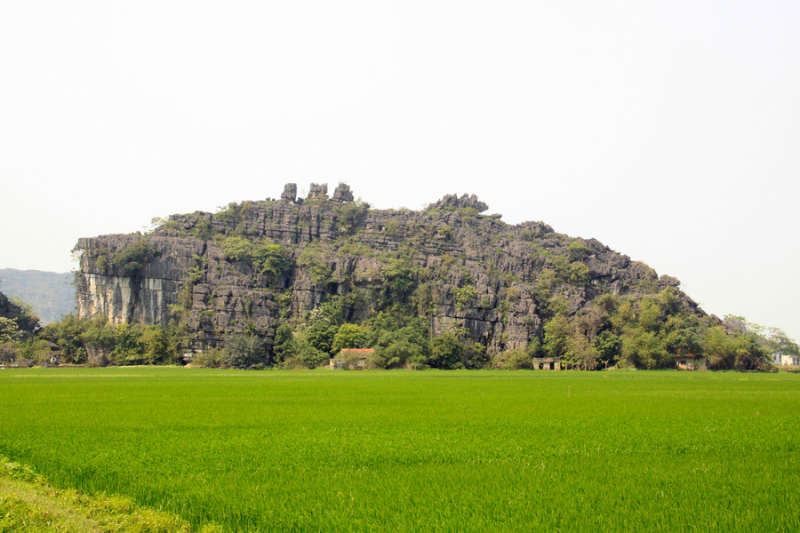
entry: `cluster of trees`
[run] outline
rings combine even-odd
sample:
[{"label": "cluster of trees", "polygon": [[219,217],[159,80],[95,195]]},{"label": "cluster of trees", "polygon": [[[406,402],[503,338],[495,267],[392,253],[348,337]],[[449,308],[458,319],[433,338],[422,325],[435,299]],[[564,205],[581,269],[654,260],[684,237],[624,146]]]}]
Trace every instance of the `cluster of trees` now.
[{"label": "cluster of trees", "polygon": [[[288,368],[314,368],[324,365],[344,348],[373,348],[367,359],[367,368],[493,368],[516,369],[533,368],[535,358],[557,357],[566,368],[601,369],[615,366],[647,369],[674,368],[676,358],[689,355],[706,358],[711,369],[769,370],[772,353],[800,354],[797,344],[778,329],[767,330],[738,317],[728,317],[720,324],[687,312],[670,286],[657,294],[635,299],[629,296],[605,294],[577,313],[569,316],[562,302],[550,301],[541,338],[535,338],[524,348],[491,353],[464,329],[456,327],[444,334],[431,335],[428,317],[417,315],[414,304],[392,304],[358,322],[346,321],[342,307],[343,297],[333,297],[305,315],[285,322],[278,327],[271,345],[252,331],[226,336],[224,349],[210,350],[194,355],[193,364],[212,367],[261,368],[268,366]],[[34,332],[21,331],[14,320],[0,317],[0,357],[8,361],[16,358],[44,362],[57,352],[60,363],[130,365],[153,364],[182,364],[190,332],[177,320],[166,326],[135,324],[111,324],[103,317],[84,319],[69,315]],[[410,291],[402,265],[398,265],[386,292],[387,300]]]},{"label": "cluster of trees", "polygon": [[219,238],[219,244],[229,261],[249,263],[255,267],[256,271],[273,281],[278,279],[290,270],[291,262],[287,253],[281,245],[265,242],[255,243],[238,235],[225,238]]},{"label": "cluster of trees", "polygon": [[[770,335],[766,335],[764,329],[746,322],[740,317],[728,317],[721,323],[692,314],[682,307],[674,289],[667,287],[659,293],[636,299],[629,296],[605,294],[595,299],[593,303],[574,315],[568,315],[563,305],[551,304],[552,316],[545,321],[543,338],[530,343],[526,352],[533,357],[559,357],[563,366],[586,369],[605,368],[611,366],[647,369],[675,368],[676,358],[683,356],[705,357],[711,369],[764,370],[770,368],[772,352],[798,346],[778,330],[772,330]],[[524,359],[518,354],[510,359],[516,362]],[[777,345],[779,337],[783,339],[783,347]]]},{"label": "cluster of trees", "polygon": [[[430,336],[427,319],[403,311],[401,306],[374,314],[359,324],[345,321],[338,299],[331,299],[292,324],[286,323],[277,328],[273,346],[269,345],[252,331],[227,335],[224,349],[211,349],[194,355],[192,364],[210,367],[262,368],[269,366],[288,368],[313,368],[327,364],[330,358],[345,348],[374,348],[367,363],[370,368],[478,368],[489,364],[484,346],[470,340],[466,330],[458,328],[442,335]],[[52,323],[23,339],[15,337],[16,357],[46,363],[55,351],[61,364],[106,364],[115,365],[182,364],[190,332],[177,320],[167,326],[134,324],[111,324],[104,316],[84,320],[69,314],[58,322]]]},{"label": "cluster of trees", "polygon": [[344,321],[338,300],[333,299],[321,305],[309,313],[293,327],[288,324],[281,325],[276,332],[272,363],[290,367],[304,367],[313,368],[326,363],[344,348],[370,348],[375,351],[368,356],[367,364],[368,368],[423,368],[428,367],[446,369],[482,366],[485,361],[485,347],[470,340],[465,330],[458,330],[435,336],[429,334],[428,322],[424,317],[402,312],[403,308],[399,306],[375,313],[359,324]]},{"label": "cluster of trees", "polygon": [[[359,323],[345,322],[337,297],[329,300],[293,323],[286,322],[277,329],[272,349],[250,350],[248,357],[239,359],[230,356],[226,359],[231,366],[274,365],[292,368],[312,368],[325,364],[343,348],[371,348],[375,351],[367,357],[367,368],[493,368],[516,369],[533,368],[536,358],[555,357],[567,368],[598,369],[613,367],[628,367],[646,369],[675,368],[676,358],[689,355],[707,358],[709,368],[721,370],[766,370],[770,368],[772,353],[800,353],[797,344],[778,329],[766,330],[739,317],[728,317],[720,324],[683,310],[673,289],[668,287],[658,294],[637,299],[627,296],[605,294],[580,312],[569,316],[561,305],[552,305],[556,311],[545,321],[542,337],[533,339],[526,348],[489,353],[484,346],[472,340],[465,329],[457,328],[440,335],[431,335],[426,319],[413,313],[410,307],[397,304],[375,313]],[[233,353],[241,339],[226,345],[226,353]]]},{"label": "cluster of trees", "polygon": [[36,352],[41,346],[34,333],[39,324],[39,319],[31,306],[17,297],[8,298],[0,292],[0,363],[12,362],[18,359],[24,359],[33,360],[36,356]]},{"label": "cluster of trees", "polygon": [[69,364],[86,364],[92,355],[94,364],[128,365],[161,364],[177,364],[182,362],[183,348],[186,336],[186,329],[176,321],[167,326],[136,324],[112,324],[103,316],[90,319],[81,319],[72,315],[68,315],[58,322],[47,325],[36,333],[38,337],[55,345],[59,353],[59,362]]},{"label": "cluster of trees", "polygon": [[158,253],[154,246],[145,237],[134,242],[121,251],[111,254],[106,249],[101,249],[96,259],[96,266],[101,272],[106,270],[110,266],[120,268],[125,275],[134,276],[138,274],[143,265],[155,257]]},{"label": "cluster of trees", "polygon": [[119,365],[172,364],[181,363],[186,332],[184,327],[176,323],[166,326],[135,324],[110,324],[105,317],[81,319],[69,314],[58,321],[32,332],[20,332],[18,328],[7,326],[6,322],[0,322],[0,357],[5,363],[21,359],[35,363],[49,363],[54,355],[60,364],[73,364],[80,365],[90,363]]}]

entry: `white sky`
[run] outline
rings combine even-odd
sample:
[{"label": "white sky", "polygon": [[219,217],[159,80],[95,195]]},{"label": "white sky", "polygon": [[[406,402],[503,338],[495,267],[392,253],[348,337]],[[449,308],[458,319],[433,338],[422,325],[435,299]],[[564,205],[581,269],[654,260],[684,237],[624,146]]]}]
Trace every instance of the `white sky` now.
[{"label": "white sky", "polygon": [[284,183],[349,182],[356,195],[378,207],[420,207],[448,193],[475,193],[508,222],[542,220],[568,235],[594,238],[683,281],[683,289],[713,314],[740,314],[755,322],[779,327],[800,340],[800,214],[796,209],[800,183],[800,1],[455,1],[337,2],[69,1],[4,0],[0,4],[0,268],[66,271],[75,267],[68,253],[79,237],[141,230],[154,216],[213,209],[228,202],[279,196]]}]

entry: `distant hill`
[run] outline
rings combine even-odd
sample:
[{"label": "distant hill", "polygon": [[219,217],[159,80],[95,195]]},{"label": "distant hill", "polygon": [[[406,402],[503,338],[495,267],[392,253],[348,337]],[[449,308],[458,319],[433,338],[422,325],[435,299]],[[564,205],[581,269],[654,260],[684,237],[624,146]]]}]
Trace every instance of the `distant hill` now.
[{"label": "distant hill", "polygon": [[57,273],[32,270],[0,269],[0,288],[8,297],[17,296],[32,306],[39,317],[42,326],[59,320],[61,316],[73,312],[76,306],[75,297],[75,290],[72,284],[73,274],[69,273]]}]

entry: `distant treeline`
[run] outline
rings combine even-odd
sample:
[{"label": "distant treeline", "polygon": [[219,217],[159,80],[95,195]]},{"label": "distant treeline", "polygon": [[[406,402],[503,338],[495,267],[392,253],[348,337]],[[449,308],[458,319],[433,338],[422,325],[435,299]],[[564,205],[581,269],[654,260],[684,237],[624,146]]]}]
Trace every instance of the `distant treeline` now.
[{"label": "distant treeline", "polygon": [[[779,330],[767,329],[748,323],[741,317],[727,317],[722,324],[713,326],[682,309],[669,286],[658,294],[636,300],[627,296],[604,294],[580,312],[570,316],[565,309],[554,309],[552,318],[545,323],[543,337],[528,344],[527,348],[491,354],[461,327],[440,335],[431,335],[428,320],[414,313],[412,307],[397,304],[373,314],[359,323],[344,321],[339,298],[335,296],[298,319],[281,324],[275,332],[274,343],[268,344],[252,330],[228,335],[223,348],[193,353],[192,365],[212,367],[261,368],[267,367],[310,368],[321,367],[345,348],[372,348],[363,355],[366,368],[449,369],[478,368],[531,369],[536,358],[559,358],[562,367],[586,369],[624,368],[657,369],[674,368],[678,357],[694,356],[707,358],[709,369],[770,370],[772,353],[798,353],[798,345]],[[193,335],[177,318],[167,326],[135,324],[111,324],[104,318],[82,319],[69,315],[30,334],[2,332],[0,353],[7,361],[13,357],[39,362],[56,359],[62,364],[131,365],[154,364],[183,364]]]}]

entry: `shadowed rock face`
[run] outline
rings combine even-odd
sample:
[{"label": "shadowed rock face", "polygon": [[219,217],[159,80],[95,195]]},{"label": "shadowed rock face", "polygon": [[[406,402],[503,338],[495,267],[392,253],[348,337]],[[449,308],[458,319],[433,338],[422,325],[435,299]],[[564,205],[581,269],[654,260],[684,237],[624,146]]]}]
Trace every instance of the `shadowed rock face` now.
[{"label": "shadowed rock face", "polygon": [[[595,239],[573,239],[538,221],[509,226],[497,217],[477,214],[488,207],[474,196],[449,195],[422,211],[369,209],[367,204],[353,202],[349,187],[340,184],[331,200],[327,198],[327,185],[312,184],[308,200],[295,202],[296,185],[288,184],[280,201],[242,202],[216,214],[200,212],[171,216],[166,224],[150,235],[111,235],[81,239],[76,248],[82,252],[78,286],[79,313],[83,318],[102,313],[115,323],[135,321],[165,325],[179,311],[199,342],[217,343],[228,333],[254,328],[270,342],[279,323],[312,309],[332,295],[342,295],[342,309],[349,320],[363,319],[385,302],[393,265],[405,265],[411,273],[409,290],[396,298],[414,305],[430,324],[434,335],[460,326],[492,350],[523,348],[535,337],[541,337],[544,312],[536,287],[556,268],[561,272],[551,292],[564,298],[573,314],[603,293],[651,294],[668,286],[677,287],[678,280],[664,275],[659,279],[654,270],[612,250]],[[225,238],[243,237],[254,243],[280,243],[290,266],[278,275],[268,274],[255,264],[231,259],[222,249]],[[133,271],[110,261],[145,237],[153,253]],[[694,313],[705,315],[689,297],[676,289],[682,305]]]}]

